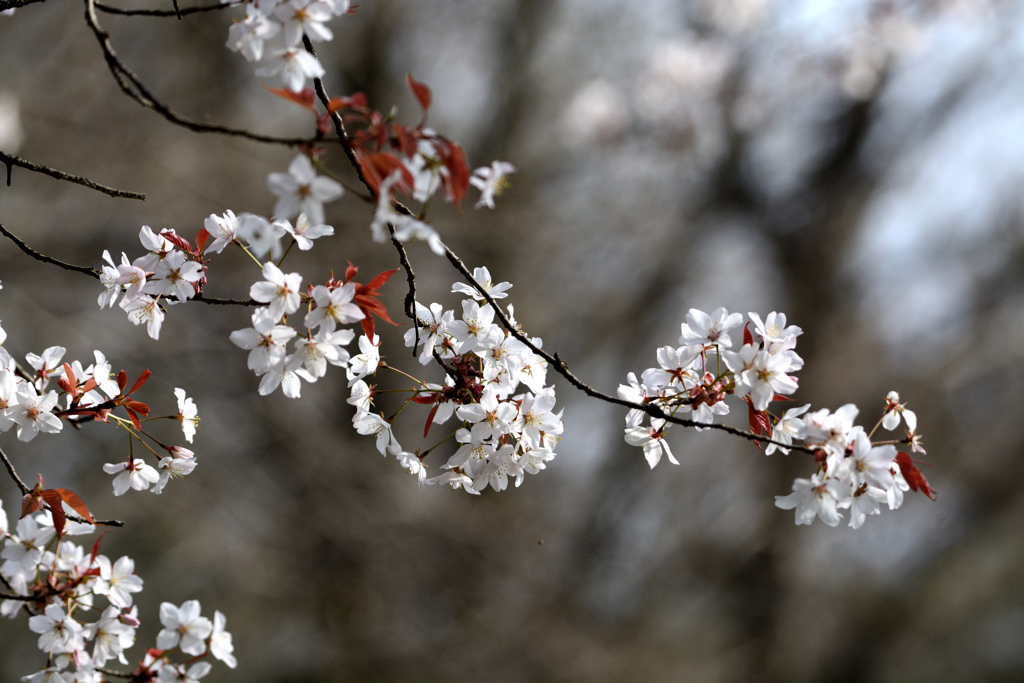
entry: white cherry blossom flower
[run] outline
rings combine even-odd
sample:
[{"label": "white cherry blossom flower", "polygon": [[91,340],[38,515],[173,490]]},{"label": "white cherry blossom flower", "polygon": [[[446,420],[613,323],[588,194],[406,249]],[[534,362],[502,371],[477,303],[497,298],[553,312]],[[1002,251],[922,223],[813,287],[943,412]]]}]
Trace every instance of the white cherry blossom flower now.
[{"label": "white cherry blossom flower", "polygon": [[156,469],[146,463],[141,459],[135,459],[131,462],[108,463],[103,466],[103,470],[108,474],[116,475],[113,481],[114,495],[119,496],[124,494],[130,488],[137,490],[147,490],[150,485],[158,482],[160,477]]},{"label": "white cherry blossom flower", "polygon": [[[771,438],[774,441],[786,444],[792,444],[794,438],[798,436],[803,427],[804,423],[800,418],[809,408],[810,404],[803,405],[805,406],[790,409],[785,412],[773,429]],[[765,447],[765,454],[770,455],[779,450],[784,453],[788,454],[790,449],[771,443]]]},{"label": "white cherry blossom flower", "polygon": [[56,405],[58,400],[57,392],[51,391],[44,395],[37,396],[28,383],[22,383],[17,392],[17,405],[10,408],[9,418],[18,424],[17,436],[19,440],[26,442],[31,441],[39,432],[56,433],[62,430],[63,425],[60,419],[51,412]]},{"label": "white cherry blossom flower", "polygon": [[46,608],[43,614],[30,617],[28,621],[29,627],[33,632],[40,634],[37,645],[41,651],[51,654],[71,652],[82,647],[84,643],[82,632],[82,625],[65,614],[64,608],[55,603],[50,603]]},{"label": "white cherry blossom flower", "polygon": [[364,335],[360,337],[359,342],[361,353],[351,358],[347,369],[347,375],[350,387],[360,379],[370,374],[374,374],[380,364],[379,335],[374,334],[372,341]]},{"label": "white cherry blossom flower", "polygon": [[158,300],[151,298],[143,293],[130,300],[127,295],[121,301],[120,306],[127,314],[130,321],[135,325],[146,324],[148,335],[154,340],[159,339],[159,334],[165,314],[158,304]]},{"label": "white cherry blossom flower", "polygon": [[206,247],[205,252],[221,253],[226,246],[238,240],[238,234],[240,227],[240,220],[231,210],[227,210],[221,218],[212,213],[204,222],[204,227],[213,239]]},{"label": "white cherry blossom flower", "polygon": [[311,79],[323,76],[326,72],[316,57],[309,53],[302,46],[280,48],[272,50],[264,65],[258,68],[255,72],[257,76],[267,77],[281,73],[283,86],[293,92],[300,92],[305,85],[306,79]]},{"label": "white cherry blossom flower", "polygon": [[669,426],[664,419],[652,419],[648,427],[639,426],[625,428],[625,441],[632,446],[641,447],[649,465],[653,469],[660,461],[663,454],[667,457],[671,464],[678,465],[665,438]]},{"label": "white cherry blossom flower", "polygon": [[106,556],[100,555],[95,558],[100,570],[99,579],[94,583],[93,591],[100,595],[105,595],[112,604],[120,608],[130,608],[133,602],[132,593],[140,592],[143,588],[143,580],[134,573],[134,562],[129,556],[122,556],[112,565]]},{"label": "white cherry blossom flower", "polygon": [[177,401],[178,413],[174,418],[181,422],[185,440],[192,443],[198,424],[199,420],[197,408],[192,398],[187,397],[184,389],[179,388],[175,388],[174,393]]},{"label": "white cherry blossom flower", "polygon": [[352,302],[355,296],[355,285],[351,282],[331,290],[321,284],[314,287],[312,294],[316,307],[305,316],[304,323],[307,328],[314,329],[320,326],[326,327],[328,331],[334,331],[337,325],[353,323],[363,319],[365,315],[359,307]]},{"label": "white cherry blossom flower", "polygon": [[297,334],[293,327],[278,325],[266,308],[259,308],[252,315],[253,327],[232,332],[229,338],[237,346],[250,351],[246,365],[258,375],[262,375],[269,371],[272,365],[283,362],[287,352],[286,343]]},{"label": "white cherry blossom flower", "polygon": [[731,348],[732,342],[728,334],[729,330],[742,324],[744,318],[738,313],[729,314],[725,308],[718,307],[710,315],[692,307],[687,314],[687,322],[682,324],[679,341],[681,345],[706,344],[716,344],[723,348]]},{"label": "white cherry blossom flower", "polygon": [[796,525],[810,525],[816,516],[821,518],[824,523],[830,526],[837,526],[841,518],[838,508],[839,500],[846,497],[849,492],[846,486],[834,478],[827,478],[819,473],[814,473],[810,479],[795,479],[793,486],[793,492],[786,496],[776,496],[776,506],[782,509],[796,509]]},{"label": "white cherry blossom flower", "polygon": [[186,476],[192,472],[198,463],[191,456],[187,457],[176,457],[172,455],[162,458],[158,464],[159,479],[152,489],[154,494],[160,494],[163,490],[171,478],[180,478]]},{"label": "white cherry blossom flower", "polygon": [[[474,269],[473,278],[493,299],[500,299],[508,297],[507,290],[511,288],[512,284],[504,282],[493,284],[489,270],[485,267],[478,267]],[[452,293],[462,293],[472,297],[478,301],[483,301],[484,298],[475,287],[465,283],[459,282],[453,284],[452,289]]]},{"label": "white cherry blossom flower", "polygon": [[324,220],[323,204],[341,197],[344,191],[341,185],[329,178],[316,175],[309,157],[299,153],[291,163],[287,173],[272,173],[268,176],[267,185],[271,192],[279,197],[275,210],[275,217],[283,219],[289,218],[301,212],[305,214],[310,222],[315,225],[322,224]]},{"label": "white cherry blossom flower", "polygon": [[495,161],[488,167],[482,167],[475,169],[470,179],[470,183],[481,191],[481,196],[475,207],[478,208],[485,206],[494,209],[494,198],[499,195],[508,185],[507,176],[517,170],[511,163],[500,161]]},{"label": "white cherry blossom flower", "polygon": [[289,0],[275,8],[274,13],[284,24],[284,34],[286,46],[296,46],[301,43],[303,34],[307,35],[313,42],[331,41],[334,34],[322,23],[330,20],[332,13],[329,6],[317,0]]},{"label": "white cherry blossom flower", "polygon": [[264,281],[255,283],[250,287],[250,296],[256,301],[269,304],[269,314],[272,319],[278,320],[285,314],[291,314],[298,310],[301,304],[302,275],[297,273],[284,274],[271,260],[263,265],[262,272]]},{"label": "white cherry blossom flower", "polygon": [[234,649],[233,646],[231,633],[225,631],[226,621],[226,617],[219,611],[215,611],[212,633],[210,637],[209,648],[210,653],[217,659],[223,662],[233,669],[237,667],[237,661],[233,653]]},{"label": "white cherry blossom flower", "polygon": [[334,234],[334,229],[331,225],[318,224],[314,225],[310,223],[305,213],[300,213],[293,227],[288,220],[281,220],[280,223],[289,234],[295,239],[296,243],[300,250],[305,251],[312,249],[313,245],[313,240],[326,236],[330,236]]},{"label": "white cherry blossom flower", "polygon": [[160,620],[164,628],[158,633],[156,643],[157,648],[166,650],[177,646],[186,654],[195,656],[202,655],[206,650],[205,639],[211,635],[214,626],[209,619],[200,616],[201,606],[198,600],[188,600],[178,607],[166,601],[160,605]]},{"label": "white cherry blossom flower", "polygon": [[262,59],[264,48],[264,42],[278,33],[281,27],[277,22],[270,20],[253,5],[249,4],[246,7],[246,15],[244,19],[236,22],[229,28],[227,46],[231,50],[241,53],[248,62],[257,62]]}]

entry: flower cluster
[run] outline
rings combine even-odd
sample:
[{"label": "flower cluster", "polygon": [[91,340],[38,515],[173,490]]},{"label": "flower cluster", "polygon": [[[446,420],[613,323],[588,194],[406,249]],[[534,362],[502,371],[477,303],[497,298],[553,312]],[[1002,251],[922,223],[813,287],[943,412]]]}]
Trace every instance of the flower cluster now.
[{"label": "flower cluster", "polygon": [[835,526],[842,520],[839,510],[850,509],[850,527],[859,528],[868,516],[881,513],[881,503],[893,510],[902,505],[905,490],[919,491],[930,497],[935,493],[909,455],[898,450],[894,442],[873,443],[871,437],[879,425],[890,431],[898,428],[902,419],[906,426],[907,438],[898,443],[910,443],[912,451],[924,453],[916,428],[916,415],[899,402],[898,393],[890,392],[886,400],[886,411],[870,435],[862,427],[853,425],[859,411],[853,404],[844,405],[833,413],[825,409],[800,417],[790,417],[788,429],[814,451],[818,469],[809,479],[798,478],[794,481],[792,494],[776,497],[776,505],[781,509],[796,509],[796,523],[809,525],[817,517],[830,526]]},{"label": "flower cluster", "polygon": [[[773,312],[764,319],[751,312],[745,325],[742,315],[719,308],[709,314],[692,308],[681,328],[680,347],[660,347],[656,353],[660,367],[645,369],[639,381],[632,372],[618,390],[619,398],[639,405],[656,407],[662,415],[673,417],[681,413],[697,424],[712,425],[715,415],[727,415],[731,410],[725,399],[735,395],[747,404],[751,433],[768,442],[764,452],[769,455],[778,450],[788,454],[796,439],[803,442],[802,449],[814,453],[819,470],[809,479],[796,479],[791,495],[775,497],[777,507],[796,510],[796,524],[810,524],[816,516],[833,527],[839,523],[841,509],[851,509],[850,527],[859,528],[867,516],[880,513],[880,502],[895,510],[902,503],[904,490],[934,493],[907,453],[899,452],[893,442],[873,443],[863,428],[852,424],[859,410],[850,403],[831,414],[826,408],[807,415],[810,405],[792,408],[777,416],[768,410],[773,402],[785,400],[798,389],[797,378],[791,375],[804,365],[795,348],[801,328],[787,325],[785,314]],[[625,441],[642,449],[651,468],[656,466],[664,455],[672,464],[678,464],[665,438],[672,423],[665,417],[651,417],[645,426],[646,411],[639,407],[631,409],[626,417]],[[891,431],[899,426],[901,415],[907,426],[907,437],[902,442],[923,453],[916,430],[916,417],[891,391],[880,425]],[[734,351],[730,332],[743,325],[743,345]]]},{"label": "flower cluster", "polygon": [[[258,389],[261,395],[271,394],[280,385],[286,397],[299,398],[301,390],[301,379],[312,383],[325,375],[328,364],[346,368],[350,384],[375,371],[379,360],[379,339],[373,331],[372,314],[377,314],[390,322],[385,311],[376,300],[376,290],[394,271],[381,274],[366,286],[352,280],[359,269],[349,266],[344,282],[332,278],[323,285],[310,285],[302,292],[302,276],[297,273],[285,274],[270,261],[262,269],[264,280],[251,285],[250,294],[254,300],[268,304],[256,309],[252,316],[253,327],[233,331],[230,338],[233,343],[249,352],[248,367],[263,378]],[[338,326],[357,322],[362,324],[364,335],[358,340],[361,353],[353,358],[345,347],[355,338],[355,332]],[[301,336],[288,322],[288,316],[297,313],[303,305],[307,310],[302,322],[306,331]],[[294,339],[293,353],[288,353],[288,345]]]},{"label": "flower cluster", "polygon": [[135,325],[146,324],[149,336],[157,340],[166,314],[160,304],[162,298],[172,304],[186,301],[200,292],[205,279],[206,268],[201,259],[200,249],[193,250],[190,244],[171,230],[165,230],[156,235],[149,226],[142,226],[139,235],[140,241],[149,252],[131,262],[123,252],[120,265],[115,263],[106,249],[103,253],[104,264],[100,278],[105,290],[98,297],[99,308],[112,307],[123,293],[120,306],[127,314],[130,321]]},{"label": "flower cluster", "polygon": [[303,35],[315,42],[331,41],[334,33],[324,24],[333,17],[351,12],[349,0],[259,0],[245,3],[246,13],[244,18],[235,22],[229,29],[227,47],[242,54],[247,61],[259,64],[255,74],[264,78],[280,75],[285,87],[294,92],[301,92],[307,80],[325,75],[325,70],[315,56],[305,50],[302,43]]},{"label": "flower cluster", "polygon": [[[620,398],[640,404],[653,404],[669,415],[686,414],[695,423],[712,424],[715,416],[729,414],[730,408],[725,399],[730,395],[741,396],[754,412],[763,413],[774,398],[794,393],[797,387],[796,378],[788,374],[802,368],[803,361],[795,352],[796,337],[803,332],[796,326],[787,327],[785,315],[773,312],[764,321],[755,313],[749,313],[750,323],[743,328],[743,345],[734,352],[730,331],[743,324],[743,317],[737,313],[730,314],[722,307],[709,314],[692,308],[681,326],[680,347],[665,346],[657,350],[658,367],[645,370],[639,382],[633,372],[628,375],[628,384],[620,385],[618,392]],[[656,467],[663,454],[674,464],[678,464],[665,438],[671,423],[660,417],[651,418],[647,425],[643,425],[644,411],[634,408],[627,413],[625,439],[631,445],[641,447],[651,467]],[[749,328],[751,322],[760,338],[756,342]]]},{"label": "flower cluster", "polygon": [[[22,611],[29,613],[28,628],[38,635],[37,647],[49,657],[50,667],[22,679],[30,683],[59,680],[68,683],[97,683],[104,678],[98,669],[114,659],[127,666],[125,651],[133,646],[140,620],[132,597],[143,589],[143,580],[134,573],[136,563],[126,555],[114,561],[99,553],[101,540],[97,540],[90,552],[68,538],[95,532],[93,524],[60,521],[59,526],[49,511],[41,510],[22,516],[13,531],[9,528],[7,515],[0,504],[0,536],[3,540],[0,569],[0,581],[8,592],[0,604],[0,615],[14,620]],[[224,630],[226,623],[222,613],[216,612],[214,622],[200,616],[199,602],[189,600],[179,608],[163,602],[159,615],[164,628],[157,636],[156,647],[139,666],[136,674],[151,674],[138,680],[151,680],[159,675],[161,681],[178,680],[183,666],[170,662],[175,651],[196,657],[209,653],[232,668],[236,666],[231,635]],[[192,666],[191,677],[199,678],[212,668],[208,662]]]},{"label": "flower cluster", "polygon": [[[496,491],[504,490],[513,476],[518,487],[527,473],[536,474],[555,456],[554,448],[563,429],[560,412],[556,414],[554,386],[546,386],[547,363],[524,344],[494,323],[495,311],[471,285],[457,282],[451,291],[471,295],[462,302],[462,319],[456,319],[454,310],[443,310],[442,304],[416,305],[417,328],[406,331],[404,343],[418,351],[422,365],[438,361],[447,372],[443,385],[420,382],[409,401],[430,407],[424,431],[425,437],[433,424],[444,424],[454,415],[462,422],[451,435],[460,446],[446,462],[443,474],[427,480],[423,459],[433,448],[412,453],[403,449],[391,430],[392,419],[372,411],[373,389],[360,380],[352,384],[350,403],[357,408],[352,424],[360,434],[375,436],[377,449],[384,455],[393,454],[408,472],[415,474],[421,484],[443,484],[477,494],[489,485]],[[492,284],[487,268],[476,268],[473,279],[494,298],[505,298],[509,283]],[[514,325],[514,311],[509,305],[508,314]],[[535,338],[530,341],[539,348],[542,340]]]}]

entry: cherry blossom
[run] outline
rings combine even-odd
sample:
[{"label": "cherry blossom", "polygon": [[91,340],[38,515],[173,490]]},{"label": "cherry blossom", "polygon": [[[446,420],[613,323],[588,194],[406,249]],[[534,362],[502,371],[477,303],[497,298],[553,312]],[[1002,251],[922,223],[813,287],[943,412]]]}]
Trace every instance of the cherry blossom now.
[{"label": "cherry blossom", "polygon": [[187,397],[184,389],[178,388],[174,388],[174,394],[177,400],[178,412],[175,418],[182,424],[183,433],[187,442],[192,443],[198,424],[199,420],[197,408],[192,398]]},{"label": "cherry blossom", "polygon": [[[286,173],[272,173],[268,176],[267,185],[271,192],[279,197],[274,210],[276,218],[287,219],[301,212],[305,214],[310,222],[315,225],[324,223],[323,203],[340,198],[344,192],[342,186],[332,179],[316,175],[311,162],[307,156],[300,154],[293,159]],[[303,51],[304,55],[312,57]]]},{"label": "cherry blossom", "polygon": [[195,600],[188,600],[178,607],[168,602],[163,602],[160,606],[160,620],[164,628],[158,633],[156,643],[158,648],[167,649],[178,647],[186,654],[197,656],[206,652],[205,639],[211,635],[214,626],[207,618],[200,616],[201,608],[199,601]]},{"label": "cherry blossom", "polygon": [[508,184],[507,176],[517,170],[511,163],[500,161],[495,161],[488,167],[477,168],[470,179],[470,183],[481,191],[481,196],[475,207],[478,208],[485,206],[494,209],[494,198],[502,193]]},{"label": "cherry blossom", "polygon": [[141,459],[135,459],[126,463],[108,463],[103,466],[103,470],[108,474],[117,474],[113,480],[114,496],[121,496],[130,488],[137,490],[147,490],[151,484],[158,483],[160,476],[156,469],[146,463]]}]

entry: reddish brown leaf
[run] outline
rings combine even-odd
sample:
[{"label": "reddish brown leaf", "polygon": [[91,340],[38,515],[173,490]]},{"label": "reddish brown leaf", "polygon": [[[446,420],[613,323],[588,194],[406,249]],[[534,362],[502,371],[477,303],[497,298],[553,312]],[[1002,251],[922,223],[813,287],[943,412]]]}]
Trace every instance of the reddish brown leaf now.
[{"label": "reddish brown leaf", "polygon": [[86,505],[78,495],[69,490],[62,488],[57,488],[52,490],[57,492],[62,499],[67,504],[89,522],[95,523]]},{"label": "reddish brown leaf", "polygon": [[411,173],[397,157],[387,152],[373,153],[365,153],[359,152],[357,154],[364,176],[371,185],[375,193],[379,191],[380,184],[396,170],[401,174],[400,188],[406,191],[411,188],[414,182]]},{"label": "reddish brown leaf", "polygon": [[150,370],[146,369],[139,377],[133,385],[131,389],[128,393],[129,395],[141,388],[152,374]]},{"label": "reddish brown leaf", "polygon": [[127,399],[122,403],[126,408],[142,415],[143,416],[148,416],[150,409],[148,405],[139,401],[132,399]]},{"label": "reddish brown leaf", "polygon": [[414,80],[410,73],[406,77],[406,81],[425,113],[430,106],[432,98],[430,88],[424,84]]},{"label": "reddish brown leaf", "polygon": [[344,280],[346,283],[353,279],[357,274],[359,269],[350,262],[349,262],[345,272]]},{"label": "reddish brown leaf", "polygon": [[372,315],[365,315],[363,319],[360,321],[363,332],[366,337],[371,340],[374,338],[375,330],[375,324]]},{"label": "reddish brown leaf", "polygon": [[431,409],[428,415],[424,429],[423,438],[427,438],[427,436],[432,425],[434,418],[439,407],[440,403],[435,403]]},{"label": "reddish brown leaf", "polygon": [[316,114],[316,111],[313,105],[315,100],[315,94],[312,88],[306,88],[298,93],[285,89],[277,89],[269,87],[264,84],[263,87],[271,93],[296,104]]},{"label": "reddish brown leaf", "polygon": [[330,131],[330,124],[331,120],[329,114],[325,113],[317,117],[317,130],[320,135],[327,135]]},{"label": "reddish brown leaf", "polygon": [[162,237],[163,237],[171,242],[180,249],[190,254],[193,253],[191,245],[188,241],[173,231],[165,230],[160,233]]},{"label": "reddish brown leaf", "polygon": [[95,559],[98,554],[101,542],[103,538],[109,529],[104,529],[93,545],[91,555],[91,559],[90,564],[95,561]]},{"label": "reddish brown leaf", "polygon": [[138,416],[132,409],[127,409],[127,413],[133,424],[136,430],[141,430],[141,424]]},{"label": "reddish brown leaf", "polygon": [[438,146],[442,153],[442,159],[449,172],[447,176],[441,175],[446,199],[454,204],[456,208],[461,210],[460,203],[469,185],[470,172],[466,163],[464,152],[460,146],[444,139]]},{"label": "reddish brown leaf", "polygon": [[49,506],[53,520],[55,530],[58,536],[62,536],[66,519],[62,504],[62,496],[55,490],[45,490],[39,493]]},{"label": "reddish brown leaf", "polygon": [[366,109],[368,102],[366,95],[360,91],[350,96],[341,96],[333,98],[328,102],[327,107],[328,112],[332,114],[342,109]]},{"label": "reddish brown leaf", "polygon": [[22,511],[20,519],[38,510],[43,508],[44,503],[37,489],[32,492],[24,495],[22,501]]},{"label": "reddish brown leaf", "polygon": [[752,334],[749,329],[749,322],[744,326],[743,333],[743,345],[753,345],[753,338]]},{"label": "reddish brown leaf", "polygon": [[914,464],[914,462],[909,455],[901,451],[897,453],[895,460],[903,476],[912,491],[924,493],[930,499],[934,501],[937,491],[932,488],[922,473]]},{"label": "reddish brown leaf", "polygon": [[127,373],[123,370],[117,374],[116,380],[120,390],[122,394],[127,384]]},{"label": "reddish brown leaf", "polygon": [[399,146],[404,154],[408,157],[414,156],[417,151],[417,145],[415,137],[412,135],[406,126],[399,124],[394,124],[392,127],[398,140]]},{"label": "reddish brown leaf", "polygon": [[367,288],[372,291],[379,289],[382,285],[386,283],[388,280],[398,269],[394,269],[392,270],[383,272],[374,277],[367,285]]},{"label": "reddish brown leaf", "polygon": [[197,251],[201,252],[205,247],[210,235],[206,228],[204,227],[200,229],[195,238]]}]

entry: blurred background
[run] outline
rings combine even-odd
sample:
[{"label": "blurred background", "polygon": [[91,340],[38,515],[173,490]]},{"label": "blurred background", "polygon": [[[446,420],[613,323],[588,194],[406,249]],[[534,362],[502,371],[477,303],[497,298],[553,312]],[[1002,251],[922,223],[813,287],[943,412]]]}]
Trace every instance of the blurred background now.
[{"label": "blurred background", "polygon": [[[518,320],[604,392],[654,364],[657,346],[675,345],[688,308],[784,313],[805,331],[797,348],[806,361],[795,400],[833,409],[854,401],[866,426],[874,424],[891,389],[918,414],[937,502],[913,493],[900,510],[869,518],[862,529],[799,526],[772,499],[814,469],[806,455],[765,455],[739,438],[674,429],[669,441],[681,464],[649,470],[640,451],[622,442],[623,413],[556,383],[566,425],[556,460],[518,489],[475,497],[417,484],[351,428],[346,383],[336,368],[293,402],[279,392],[264,399],[228,333],[249,325],[248,311],[193,305],[171,308],[158,343],[115,310],[97,311],[98,282],[30,260],[7,241],[0,242],[0,320],[16,357],[59,344],[87,364],[96,348],[132,376],[153,369],[145,395],[156,415],[174,413],[173,387],[185,387],[200,409],[196,471],[158,496],[133,491],[116,499],[101,464],[124,458],[124,437],[99,424],[22,444],[9,431],[1,440],[23,476],[78,491],[98,516],[128,520],[103,541],[107,556],[132,555],[145,584],[135,662],[156,637],[158,604],[196,598],[227,615],[240,668],[216,666],[208,681],[1016,681],[1024,678],[1024,229],[1024,3],[1011,1],[611,0],[367,0],[354,15],[334,20],[335,42],[319,47],[331,94],[365,91],[374,106],[415,124],[420,113],[403,80],[408,71],[434,89],[430,126],[465,145],[472,167],[507,159],[519,168],[495,212],[466,205],[466,216],[432,205],[429,219],[466,262],[510,282]],[[51,0],[0,18],[0,149],[120,188],[147,192],[145,203],[113,198],[15,168],[11,187],[0,187],[0,222],[35,248],[60,259],[98,267],[103,248],[137,257],[141,224],[193,236],[210,213],[273,211],[265,174],[285,169],[294,151],[178,129],[119,94],[78,6]],[[241,57],[223,48],[233,9],[174,20],[100,15],[120,55],[163,100],[185,116],[280,135],[309,135],[310,115],[266,93]],[[326,207],[337,234],[287,262],[313,282],[356,262],[363,280],[398,265],[393,249],[369,241],[370,207],[349,196]],[[0,624],[0,680],[12,682],[44,665],[24,618]],[[459,304],[448,264],[417,244],[410,249],[423,303]],[[242,254],[226,250],[211,266],[208,295],[243,297],[258,274]],[[382,326],[388,362],[418,373],[397,329]],[[391,315],[400,322],[404,280],[397,275],[383,290]],[[398,432],[404,446],[415,449],[425,409]],[[0,494],[10,517],[19,507],[15,485],[0,478]],[[330,147],[327,164],[351,179],[340,151]],[[180,441],[176,423],[160,433]],[[428,460],[435,475],[447,454]],[[743,427],[745,410],[725,419]]]}]

